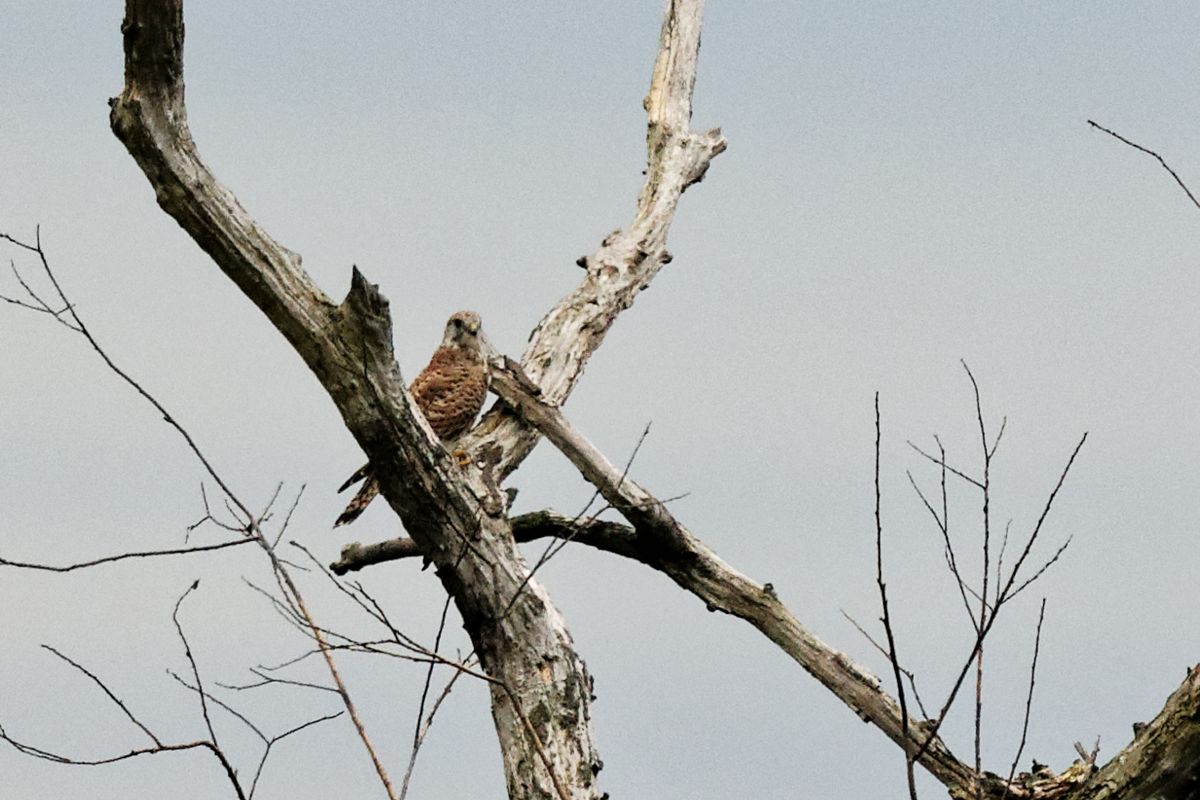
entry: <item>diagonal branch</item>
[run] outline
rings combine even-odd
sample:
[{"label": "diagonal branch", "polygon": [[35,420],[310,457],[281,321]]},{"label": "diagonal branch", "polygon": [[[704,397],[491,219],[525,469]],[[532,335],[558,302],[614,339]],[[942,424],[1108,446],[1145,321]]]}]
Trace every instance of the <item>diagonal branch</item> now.
[{"label": "diagonal branch", "polygon": [[[687,188],[703,179],[713,158],[728,146],[719,129],[697,132],[690,128],[693,89],[700,44],[704,0],[674,0],[668,3],[660,35],[660,46],[649,90],[643,104],[647,113],[647,163],[634,217],[628,227],[610,232],[592,254],[580,257],[576,263],[586,271],[582,283],[544,316],[534,329],[520,364],[550,405],[561,406],[574,388],[588,359],[595,352],[620,313],[632,305],[636,297],[673,258],[666,248],[668,234],[681,196]],[[497,404],[485,415],[468,445],[499,445],[502,450],[495,470],[499,481],[516,469],[538,441],[538,432]]]},{"label": "diagonal branch", "polygon": [[1189,669],[1183,683],[1170,697],[1158,715],[1147,725],[1134,725],[1136,733],[1133,741],[1093,775],[1087,784],[1095,790],[1091,795],[1091,800],[1117,800],[1121,798],[1158,797],[1194,797],[1196,788],[1200,783],[1200,696],[1200,664]]},{"label": "diagonal branch", "polygon": [[874,402],[875,422],[875,437],[874,460],[876,580],[880,595],[882,614],[882,622],[888,643],[886,654],[893,671],[901,719],[902,745],[905,758],[906,778],[910,800],[917,800],[918,796],[915,783],[913,752],[915,748],[910,731],[910,718],[892,621],[886,586],[883,576],[883,549],[881,503],[880,462],[881,424],[878,391]]},{"label": "diagonal branch", "polygon": [[102,680],[82,665],[50,645],[42,644],[42,647],[84,674],[98,686],[121,710],[130,721],[145,733],[150,740],[158,747],[162,747],[163,743],[159,739],[145,724],[141,722]]},{"label": "diagonal branch", "polygon": [[1086,120],[1089,125],[1105,133],[1135,149],[1147,154],[1156,159],[1159,163],[1172,177],[1183,190],[1194,205],[1200,210],[1200,202],[1180,177],[1158,153],[1138,144],[1091,120]]},{"label": "diagonal branch", "polygon": [[[537,432],[512,417],[485,419],[481,435],[500,447],[492,486],[485,485],[478,470],[458,471],[413,406],[393,356],[389,302],[355,269],[346,300],[335,306],[301,267],[300,258],[265,233],[204,164],[188,128],[183,77],[182,0],[127,0],[124,23],[125,87],[111,102],[110,126],[148,178],[159,203],[277,328],[319,379],[370,460],[384,496],[427,556],[437,565],[439,577],[455,601],[486,671],[491,677],[492,706],[512,797],[563,792],[559,775],[574,775],[572,792],[592,797],[599,759],[591,739],[589,679],[562,620],[541,585],[529,579],[504,513],[483,501],[535,445]],[[549,312],[534,332],[524,363],[552,403],[563,402],[614,320],[669,259],[665,241],[681,193],[704,176],[711,158],[726,147],[718,131],[694,134],[689,127],[703,0],[678,0],[668,5],[648,98],[648,176],[631,226],[606,238],[600,249],[583,263],[587,273],[580,287]],[[518,597],[512,614],[497,614],[497,604]],[[529,674],[542,674],[543,681],[527,681]]]},{"label": "diagonal branch", "polygon": [[[828,646],[800,623],[778,598],[772,586],[759,584],[728,565],[668,512],[667,507],[606,459],[589,441],[572,428],[561,412],[529,393],[520,377],[509,368],[493,370],[493,389],[505,403],[555,445],[633,526],[633,532],[616,538],[619,548],[631,539],[636,558],[661,571],[686,590],[703,600],[709,609],[735,615],[754,625],[863,719],[871,723],[903,748],[906,744],[905,724],[899,705],[881,688],[879,680],[844,654]],[[973,770],[956,759],[939,739],[934,738],[915,759],[948,787],[974,786]]]}]

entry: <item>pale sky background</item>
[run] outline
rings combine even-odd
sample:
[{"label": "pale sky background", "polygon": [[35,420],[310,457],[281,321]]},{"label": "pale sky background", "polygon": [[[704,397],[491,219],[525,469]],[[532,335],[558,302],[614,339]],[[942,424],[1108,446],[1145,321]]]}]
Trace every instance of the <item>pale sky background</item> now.
[{"label": "pale sky background", "polygon": [[[653,426],[631,474],[659,496],[689,493],[673,510],[732,565],[765,582],[821,637],[886,677],[887,665],[839,613],[874,627],[872,395],[881,392],[886,566],[902,659],[917,672],[926,701],[938,705],[971,640],[935,531],[904,476],[907,469],[932,490],[937,473],[904,445],[941,434],[954,461],[977,472],[979,450],[965,358],[981,383],[989,423],[1009,422],[994,468],[994,518],[1026,534],[1079,435],[1091,432],[1034,555],[1075,537],[1058,566],[1007,610],[987,654],[985,765],[1006,774],[1017,745],[1038,601],[1049,598],[1027,755],[1063,770],[1077,741],[1101,740],[1102,761],[1129,742],[1132,722],[1150,720],[1198,657],[1197,540],[1200,214],[1154,160],[1088,128],[1090,117],[1160,152],[1200,190],[1200,6],[1194,4],[710,3],[696,93],[696,127],[722,126],[730,147],[683,200],[670,239],[674,262],[618,321],[565,410],[613,460],[624,460],[647,421]],[[328,294],[341,298],[355,263],[392,299],[398,357],[409,379],[425,364],[449,312],[474,307],[499,348],[518,356],[533,325],[582,276],[573,261],[631,218],[644,164],[644,95],[656,49],[661,3],[210,2],[187,6],[186,76],[191,127],[207,162],[272,236],[295,251]],[[121,2],[11,2],[5,7],[0,43],[0,231],[31,239],[38,223],[57,274],[101,342],[185,424],[236,491],[254,505],[308,484],[289,534],[329,562],[348,539],[380,540],[400,533],[382,502],[348,531],[328,528],[344,501],[333,490],[362,458],[318,384],[280,337],[155,203],[148,182],[108,129],[106,99],[121,90]],[[710,613],[657,572],[574,545],[541,572],[596,680],[595,724],[605,790],[615,798],[890,798],[904,795],[902,754],[745,623]],[[37,646],[50,643],[90,667],[168,742],[200,737],[199,706],[165,672],[188,669],[169,614],[192,579],[203,579],[181,614],[208,685],[247,680],[247,667],[290,659],[306,646],[243,581],[267,581],[263,558],[244,548],[210,556],[128,563],[63,576],[0,569],[0,722],[14,737],[80,757],[114,756],[146,741],[90,683]],[[3,306],[0,328],[0,556],[55,564],[178,544],[200,512],[201,471],[179,438],[75,337],[40,316]],[[59,767],[0,748],[4,798],[230,798],[218,764],[196,751],[98,768]],[[410,798],[501,798],[503,778],[484,687],[462,681],[440,713],[418,763]],[[384,796],[348,722],[339,719],[282,744],[267,765],[257,798]],[[378,658],[342,658],[355,697],[396,781],[403,775],[423,669]],[[431,642],[443,594],[433,575],[410,562],[375,567],[359,576],[412,635]],[[554,449],[543,443],[511,482],[522,490],[516,509],[579,510],[590,491]],[[340,706],[326,694],[274,688],[223,696],[274,733]],[[301,580],[319,619],[373,635],[317,574]],[[954,484],[957,540],[975,570],[976,497]],[[219,732],[245,774],[259,752],[241,727],[217,711]],[[958,757],[971,759],[970,718],[963,703],[945,732]],[[29,257],[5,247],[31,280],[41,281]],[[448,647],[466,642],[454,618]],[[315,664],[294,674],[322,681]],[[928,778],[922,796],[945,796]]]}]

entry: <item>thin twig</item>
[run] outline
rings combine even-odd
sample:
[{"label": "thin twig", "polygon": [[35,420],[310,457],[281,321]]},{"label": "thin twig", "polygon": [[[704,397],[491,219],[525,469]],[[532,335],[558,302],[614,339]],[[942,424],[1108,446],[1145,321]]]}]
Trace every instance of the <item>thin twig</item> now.
[{"label": "thin twig", "polygon": [[1048,568],[1054,564],[1065,551],[1074,537],[1070,536],[1042,566],[1031,577],[1027,579],[1006,595],[1005,601],[1013,599],[1022,591],[1038,579]]},{"label": "thin twig", "polygon": [[271,545],[272,550],[277,548],[279,542],[286,532],[290,524],[293,515],[299,504],[307,485],[306,483],[301,485],[291,505],[288,510],[277,534]]},{"label": "thin twig", "polygon": [[1003,575],[1003,560],[1008,544],[1011,527],[1013,520],[1010,518],[1006,524],[1000,550],[997,558],[995,571],[996,577],[997,593],[998,595],[1000,581]]},{"label": "thin twig", "polygon": [[233,691],[244,691],[270,685],[280,685],[336,693],[335,688],[310,682],[291,679],[281,678],[265,674],[259,670],[251,668],[250,673],[261,679],[257,682],[244,684],[232,684],[217,682],[217,686]]},{"label": "thin twig", "polygon": [[68,572],[76,570],[133,558],[144,558],[160,556],[188,554],[192,553],[219,550],[249,543],[254,540],[247,538],[208,545],[162,550],[130,552],[100,558],[89,561],[62,566],[23,562],[0,558],[0,566],[9,566],[27,569],[55,572]]},{"label": "thin twig", "polygon": [[1031,666],[1028,693],[1024,713],[1022,732],[1019,746],[1011,766],[1010,771],[1001,800],[1007,800],[1010,789],[1017,767],[1026,744],[1028,728],[1031,713],[1033,692],[1035,684],[1037,663],[1040,645],[1040,639],[1046,604],[1046,599],[1042,598],[1035,636],[1035,646]]},{"label": "thin twig", "polygon": [[[412,751],[410,759],[410,766],[415,761],[416,753],[420,746],[422,721],[425,713],[425,706],[428,696],[433,674],[436,664],[431,661],[427,668],[424,683],[420,697],[414,732]],[[452,598],[447,594],[441,612],[432,650],[436,655],[439,651],[441,640],[444,632],[448,611]]]},{"label": "thin twig", "polygon": [[168,671],[172,678],[189,690],[204,694],[207,699],[211,701],[247,726],[264,743],[264,749],[259,759],[246,800],[252,799],[259,780],[273,746],[282,739],[316,724],[340,717],[344,712],[340,711],[307,721],[273,737],[269,737],[260,730],[250,719],[216,696],[190,684],[173,671]]},{"label": "thin twig", "polygon": [[[988,584],[991,570],[990,555],[990,482],[991,462],[1004,430],[1003,423],[994,443],[990,447],[983,417],[981,397],[977,381],[965,361],[960,361],[972,385],[983,456],[982,516],[983,522],[982,557],[982,582],[979,595],[980,607],[978,618],[980,631],[987,624],[988,614]],[[977,774],[982,774],[981,749],[982,714],[982,689],[984,674],[984,655],[983,642],[980,638],[976,647],[975,662],[974,752],[974,766]],[[983,800],[983,783],[977,782],[976,787],[977,800]]]},{"label": "thin twig", "polygon": [[97,759],[76,759],[41,749],[14,739],[0,726],[0,738],[8,743],[23,754],[62,765],[81,766],[96,766],[112,764],[139,756],[201,748],[206,749],[218,759],[231,782],[237,797],[241,800],[249,800],[238,783],[236,771],[222,752],[207,740],[140,748],[115,756]]},{"label": "thin twig", "polygon": [[[542,554],[524,577],[507,604],[501,616],[502,619],[506,617],[525,588],[541,567],[565,548],[573,540],[580,527],[575,527],[571,534],[559,541],[551,540],[547,545]],[[617,482],[617,488],[623,485],[638,454],[650,431],[651,423],[647,422],[629,456]],[[571,523],[575,526],[601,494],[598,487],[592,494],[587,503]],[[593,522],[612,506],[606,505],[593,514],[587,522]]]},{"label": "thin twig", "polygon": [[[937,513],[917,483],[911,472],[906,472],[907,476],[912,487],[926,508],[934,518],[943,537],[944,553],[948,568],[955,579],[965,610],[977,634],[979,625],[967,596],[969,590],[959,570],[947,526]],[[943,505],[945,509],[945,479],[946,467],[942,465],[942,481]]]},{"label": "thin twig", "polygon": [[1104,127],[1089,119],[1087,123],[1091,126],[1138,150],[1154,157],[1160,164],[1174,179],[1179,186],[1184,190],[1188,197],[1196,207],[1200,209],[1200,202],[1178,175],[1158,153],[1129,140],[1109,129]]},{"label": "thin twig", "polygon": [[203,694],[205,698],[224,710],[232,716],[240,721],[254,733],[265,743],[269,739],[250,719],[216,696],[209,692],[191,684],[172,670],[168,670],[168,674],[178,683],[189,690],[198,694]]},{"label": "thin twig", "polygon": [[155,408],[165,422],[178,432],[209,475],[225,493],[227,498],[234,503],[247,519],[253,518],[251,513],[233,494],[191,436],[160,402],[111,359],[79,316],[66,296],[50,266],[40,239],[40,225],[35,230],[35,245],[30,245],[20,242],[5,234],[0,234],[1,237],[38,255],[42,268],[80,333],[109,368],[113,372]]},{"label": "thin twig", "polygon": [[[968,671],[984,641],[998,617],[999,610],[1012,596],[1012,588],[1024,562],[1039,534],[1042,526],[1078,454],[1089,435],[1085,432],[1075,447],[1045,505],[1021,555],[1013,567],[1003,588],[999,590],[996,602],[989,617],[979,631],[970,653],[964,662],[948,696],[942,707],[936,720],[928,728],[923,741],[913,759],[919,759],[926,751],[935,739],[939,730],[956,698]],[[1038,574],[1044,571],[1044,567]]]},{"label": "thin twig", "polygon": [[[1077,456],[1087,439],[1089,433],[1085,432],[1075,447],[1055,486],[1048,497],[1047,501],[1021,554],[1014,565],[1004,588],[1000,593],[997,605],[1010,599],[1013,585],[1041,530],[1043,524]],[[1059,551],[1055,558],[1065,549],[1065,544]]]},{"label": "thin twig", "polygon": [[430,651],[402,632],[391,622],[382,606],[372,597],[360,583],[355,583],[348,586],[340,580],[304,546],[293,539],[289,544],[304,553],[313,565],[332,582],[337,589],[348,597],[365,612],[388,630],[396,644],[413,652],[428,656]]},{"label": "thin twig", "polygon": [[432,724],[433,720],[442,704],[449,695],[454,685],[463,674],[468,674],[464,669],[457,669],[447,682],[436,699],[425,720],[423,725],[419,725],[414,742],[409,761],[402,783],[399,800],[405,800],[410,782],[414,770],[418,752]]},{"label": "thin twig", "polygon": [[220,749],[211,721],[205,696],[197,665],[191,651],[189,643],[177,616],[182,603],[190,593],[198,588],[199,580],[197,579],[184,592],[177,601],[172,613],[172,620],[184,647],[185,655],[191,667],[194,680],[195,680],[203,717],[210,740],[216,748]]},{"label": "thin twig", "polygon": [[248,796],[248,800],[252,798],[267,759],[274,745],[284,739],[317,724],[337,718],[343,715],[345,711],[339,711],[334,713],[325,715],[305,722],[298,725],[271,738],[267,743],[255,773]]},{"label": "thin twig", "polygon": [[[168,411],[160,402],[112,360],[83,322],[66,296],[50,266],[41,242],[40,227],[36,229],[35,245],[30,245],[16,240],[3,233],[0,237],[38,255],[42,268],[80,333],[109,368],[157,411],[170,426],[176,430],[208,474],[224,493],[223,501],[227,509],[239,522],[248,538],[257,541],[271,563],[275,577],[288,603],[309,629],[321,652],[343,702],[390,800],[397,799],[386,771],[369,738],[332,657],[331,651],[322,631],[308,611],[302,597],[287,568],[287,564],[277,556],[261,527],[261,522],[233,492],[217,472],[190,434]],[[215,735],[211,742],[197,745],[209,747],[221,761],[237,788],[239,797],[244,797],[235,772],[216,743]],[[179,634],[183,641],[199,687],[200,681],[196,666],[177,618],[173,614]],[[200,693],[201,704],[211,736],[212,730],[203,693]],[[194,588],[195,584],[180,599],[175,608],[176,615],[183,599]],[[213,519],[208,512],[205,519]]]},{"label": "thin twig", "polygon": [[882,620],[888,644],[887,655],[893,670],[901,716],[902,741],[910,800],[917,800],[917,793],[915,784],[914,763],[912,756],[913,747],[909,731],[909,719],[905,691],[890,614],[886,585],[883,579],[883,565],[880,466],[881,420],[879,406],[879,395],[876,391],[874,403],[875,418],[874,479],[875,501],[877,583],[880,595],[882,611]]},{"label": "thin twig", "polygon": [[927,453],[918,446],[913,441],[908,441],[909,446],[919,454],[935,464],[945,468],[951,473],[979,488],[982,489],[983,485],[980,481],[967,475],[963,472],[947,464],[944,459],[940,459]]},{"label": "thin twig", "polygon": [[162,747],[163,743],[159,739],[148,727],[135,717],[125,704],[110,690],[108,686],[93,673],[55,648],[43,643],[42,647],[78,670],[89,678],[117,705],[130,721],[145,733],[156,746]]}]

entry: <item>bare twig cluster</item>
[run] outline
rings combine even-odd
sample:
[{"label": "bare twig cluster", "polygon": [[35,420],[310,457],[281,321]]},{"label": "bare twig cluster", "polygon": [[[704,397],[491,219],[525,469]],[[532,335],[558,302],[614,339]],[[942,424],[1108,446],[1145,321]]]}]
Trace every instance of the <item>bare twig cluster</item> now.
[{"label": "bare twig cluster", "polygon": [[[444,659],[438,651],[449,605],[443,610],[433,648],[426,648],[400,630],[377,600],[359,583],[348,584],[333,577],[307,549],[295,541],[288,542],[367,615],[386,630],[386,638],[371,640],[354,637],[319,625],[310,614],[289,570],[300,566],[279,555],[278,548],[303,493],[302,486],[287,511],[278,531],[268,538],[263,527],[272,517],[283,486],[277,486],[261,513],[253,514],[229,489],[183,426],[145,389],[115,364],[79,317],[55,277],[43,249],[40,234],[32,246],[3,233],[0,237],[37,254],[42,266],[64,308],[57,313],[37,295],[14,265],[13,272],[32,301],[16,304],[46,313],[84,337],[110,368],[156,408],[180,434],[223,493],[221,512],[211,506],[206,488],[201,485],[202,516],[188,527],[188,534],[207,524],[239,537],[219,544],[123,553],[60,567],[0,558],[0,565],[63,572],[129,559],[205,552],[256,542],[269,559],[277,583],[274,592],[250,583],[250,587],[266,598],[284,620],[314,643],[314,648],[279,665],[250,668],[257,681],[240,685],[218,684],[237,692],[276,684],[335,692],[341,699],[375,765],[388,797],[404,797],[420,748],[436,714],[458,678],[465,674],[498,686],[508,695],[513,694],[507,685],[472,667],[472,654],[461,660]],[[428,664],[427,682],[422,695],[411,754],[400,793],[396,793],[360,719],[331,654],[339,650],[389,656]],[[187,746],[208,748],[224,764],[239,798],[251,796],[272,746],[286,736],[339,714],[318,718],[272,738],[266,736],[249,719],[204,689],[178,615],[179,604],[196,586],[191,586],[177,604],[173,618],[192,671],[192,682],[175,676],[181,684],[197,693],[209,738]],[[236,773],[218,742],[208,712],[209,700],[244,723],[264,742],[264,751],[248,792],[237,782]],[[281,677],[279,671],[317,653],[322,657],[335,685],[331,687]],[[426,716],[424,710],[433,668],[440,663],[451,667],[454,672]],[[517,705],[516,711],[548,771],[553,775],[552,765],[532,724]],[[54,755],[16,741],[3,737],[28,754]],[[156,744],[137,753],[181,748]],[[569,796],[555,776],[556,792],[564,800]],[[63,757],[54,757],[63,763],[86,763]],[[95,763],[126,759],[128,755]],[[128,713],[102,683],[106,692]]]},{"label": "bare twig cluster", "polygon": [[[39,230],[33,244],[23,242],[7,234],[0,233],[0,238],[37,255],[43,271],[61,305],[59,310],[42,299],[13,265],[13,271],[30,300],[26,302],[4,297],[8,302],[46,314],[83,337],[109,368],[161,414],[162,418],[183,437],[189,449],[221,491],[225,514],[218,517],[210,506],[206,490],[201,487],[204,516],[188,527],[189,533],[205,523],[210,523],[239,538],[217,544],[124,553],[64,566],[52,566],[0,558],[0,565],[47,571],[62,572],[97,566],[125,559],[196,553],[222,549],[246,543],[256,543],[268,558],[283,601],[272,598],[278,608],[288,610],[294,621],[314,639],[333,680],[338,694],[374,764],[389,797],[396,798],[389,778],[368,737],[335,663],[324,632],[309,612],[284,560],[277,554],[277,545],[286,531],[303,489],[297,495],[276,535],[269,538],[262,527],[271,517],[282,487],[278,486],[261,513],[254,513],[231,490],[182,424],[145,388],[115,363],[91,332],[67,297],[52,269],[42,244]],[[193,684],[183,683],[198,693],[209,739],[188,746],[209,748],[226,766],[239,797],[246,797],[213,732],[206,701],[212,697],[204,690],[177,614],[180,602],[195,588],[195,584],[179,599],[173,617],[193,673]],[[221,705],[253,729],[264,741],[266,747],[255,776],[255,783],[272,745],[281,737],[267,738],[238,712]],[[155,749],[173,749],[165,747],[156,740]],[[45,751],[20,749],[35,755]],[[70,759],[50,759],[71,763]],[[142,752],[157,752],[153,747]]]},{"label": "bare twig cluster", "polygon": [[[219,762],[234,794],[240,800],[252,800],[264,768],[273,748],[283,740],[320,723],[339,717],[343,711],[312,718],[280,733],[268,735],[243,714],[205,689],[179,616],[181,604],[199,585],[198,580],[188,587],[178,599],[172,611],[172,618],[191,672],[191,682],[171,673],[176,680],[197,696],[207,737],[190,741],[166,742],[134,713],[103,679],[81,664],[50,645],[41,646],[91,680],[150,741],[148,745],[136,747],[118,755],[92,759],[78,758],[35,746],[14,737],[0,724],[0,739],[26,755],[64,765],[93,766],[110,764],[141,756],[200,749],[208,752]],[[218,740],[209,711],[210,702],[222,709],[251,730],[262,742],[263,748],[248,786],[235,767],[231,756]]]},{"label": "bare twig cluster", "polygon": [[[729,566],[682,524],[660,500],[621,471],[570,425],[560,410],[590,357],[620,314],[672,259],[665,242],[678,202],[727,145],[719,130],[695,131],[690,126],[703,0],[669,2],[647,97],[647,170],[633,222],[607,236],[595,252],[578,260],[586,278],[540,320],[521,363],[499,367],[493,387],[501,399],[471,435],[466,445],[487,458],[465,473],[450,469],[450,458],[414,411],[393,355],[388,300],[356,269],[344,302],[331,301],[301,267],[299,257],[266,235],[201,160],[187,125],[183,80],[182,0],[127,0],[124,24],[125,87],[110,103],[112,129],[147,176],[161,204],[274,324],[319,378],[374,467],[384,495],[414,538],[346,549],[330,572],[296,542],[289,543],[384,631],[374,640],[342,633],[317,624],[293,578],[293,571],[307,568],[278,553],[296,502],[273,537],[264,531],[280,489],[259,513],[237,498],[181,424],[105,353],[61,290],[37,235],[33,245],[0,234],[1,239],[37,256],[55,293],[47,300],[12,266],[21,293],[0,300],[50,317],[83,337],[107,365],[176,428],[221,494],[216,514],[202,486],[203,516],[192,528],[211,523],[234,537],[220,544],[124,554],[58,567],[0,559],[0,565],[65,572],[131,558],[197,553],[254,542],[269,560],[275,587],[251,586],[313,644],[304,654],[278,665],[251,670],[255,682],[222,687],[235,692],[280,683],[338,694],[389,799],[405,796],[416,758],[436,712],[462,674],[486,681],[511,796],[595,797],[599,762],[590,722],[590,679],[561,618],[535,576],[538,569],[573,540],[647,563],[702,600],[709,610],[736,615],[761,631],[854,711],[903,748],[910,797],[916,798],[914,766],[920,764],[959,797],[1048,797],[1068,784],[1051,775],[1049,793],[1013,777],[1028,731],[1043,613],[1039,618],[1021,743],[1007,782],[983,772],[981,761],[984,646],[1000,610],[1060,559],[1069,539],[1036,568],[1026,565],[1051,507],[1087,435],[1081,437],[1013,564],[1005,566],[1009,527],[994,559],[990,469],[1006,425],[989,437],[976,380],[970,372],[982,449],[982,471],[976,476],[950,465],[937,436],[937,455],[913,448],[940,468],[940,505],[933,504],[910,473],[910,481],[943,536],[945,559],[974,632],[974,642],[937,716],[929,720],[912,675],[901,663],[884,574],[879,455],[881,425],[876,397],[876,574],[887,644],[879,647],[891,664],[899,700],[892,700],[876,677],[809,631],[780,600],[772,583],[758,583]],[[272,745],[333,715],[317,718],[270,737],[205,687],[178,614],[194,585],[178,599],[172,616],[192,674],[175,678],[198,698],[207,737],[183,744],[165,744],[96,676],[55,649],[50,651],[94,680],[152,745],[106,760],[80,762],[18,742],[0,727],[0,737],[32,756],[65,763],[109,763],[142,754],[203,747],[220,760],[239,799],[252,796]],[[399,794],[372,744],[334,660],[337,651],[383,654],[427,665],[408,766]],[[373,563],[420,554],[434,564],[448,595],[432,649],[405,635],[364,587],[334,577]],[[573,518],[547,512],[509,519],[498,488],[543,435],[596,487],[592,502]],[[1139,731],[1129,757],[1152,752],[1165,764],[1184,763],[1200,739],[1194,711],[1200,692],[1200,668],[1195,668],[1156,719]],[[980,493],[982,525],[982,567],[976,584],[967,576],[951,535],[946,477],[953,475]],[[250,726],[265,749],[247,788],[217,741],[209,703]],[[975,670],[974,765],[958,760],[937,735],[973,666]],[[450,659],[438,653],[451,599],[462,613],[475,649],[466,658]],[[292,680],[285,668],[315,654],[324,661],[332,686]],[[1118,759],[1097,769],[1095,752],[1079,748],[1085,765],[1073,786],[1095,772],[1112,786],[1129,779]],[[514,544],[542,537],[553,539],[531,570]],[[627,520],[628,525],[602,521],[589,510],[598,497]],[[449,667],[453,673],[426,713],[435,666]],[[1199,205],[1177,174],[1157,154],[1091,122],[1101,130],[1155,157]],[[1187,780],[1146,767],[1131,780]],[[925,720],[913,721],[904,678]],[[1163,743],[1155,734],[1167,728],[1189,732]]]},{"label": "bare twig cluster", "polygon": [[[971,384],[981,445],[981,471],[978,478],[949,464],[940,438],[934,437],[938,450],[937,455],[930,454],[910,441],[911,448],[940,469],[940,501],[936,507],[909,471],[908,478],[914,490],[935,523],[943,541],[945,563],[953,577],[965,610],[975,634],[971,649],[937,716],[928,725],[916,754],[922,753],[934,739],[956,699],[971,665],[975,665],[974,730],[975,774],[982,776],[981,749],[984,665],[983,658],[984,644],[1002,607],[1035,582],[1059,559],[1071,541],[1070,536],[1030,574],[1026,564],[1061,487],[1087,437],[1085,432],[1070,455],[1037,520],[1026,539],[1014,564],[1005,572],[1003,558],[1010,532],[1007,525],[999,552],[993,559],[991,492],[991,466],[1007,425],[1005,418],[993,438],[989,437],[977,381],[964,361],[963,367]],[[948,510],[947,474],[955,476],[978,492],[982,533],[980,546],[982,561],[978,588],[972,587],[960,568],[961,561],[955,550]],[[975,787],[976,797],[984,797],[984,787],[981,779]],[[971,598],[977,602],[977,608],[972,607]],[[1041,625],[1040,618],[1038,628],[1039,642]],[[891,649],[893,664],[898,669]],[[1024,736],[1019,751],[1024,747]]]}]

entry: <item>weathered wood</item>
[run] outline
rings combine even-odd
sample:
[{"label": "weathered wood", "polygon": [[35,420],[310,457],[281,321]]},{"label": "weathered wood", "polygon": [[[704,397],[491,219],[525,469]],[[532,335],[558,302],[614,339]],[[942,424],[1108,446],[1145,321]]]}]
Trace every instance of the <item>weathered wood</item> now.
[{"label": "weathered wood", "polygon": [[[581,375],[583,368],[617,318],[672,258],[666,247],[668,233],[681,196],[686,189],[703,178],[712,159],[726,149],[726,142],[719,129],[698,132],[691,130],[692,99],[700,42],[704,0],[672,0],[668,5],[660,35],[660,46],[648,94],[643,102],[648,117],[646,179],[639,194],[635,216],[627,228],[610,232],[595,252],[576,261],[585,271],[584,281],[544,316],[534,329],[521,363],[527,375],[541,388],[542,396],[551,405],[562,406]],[[486,415],[469,440],[473,445],[500,447],[496,473],[500,481],[518,467],[539,439],[537,431],[497,404]]]},{"label": "weathered wood", "polygon": [[1147,725],[1138,725],[1136,735],[1131,743],[1097,771],[1078,796],[1094,800],[1121,800],[1125,798],[1163,798],[1167,800],[1193,800],[1200,797],[1200,663],[1189,669],[1183,683],[1171,696],[1159,714]]},{"label": "weathered wood", "polygon": [[[637,538],[631,527],[605,520],[572,518],[547,510],[520,514],[509,519],[515,542],[522,543],[548,538],[569,539],[592,547],[636,560],[644,560],[642,551],[638,547]],[[342,575],[380,563],[425,555],[419,545],[412,538],[402,537],[365,545],[355,541],[343,547],[338,560],[328,566],[334,574]]]},{"label": "weathered wood", "polygon": [[[662,572],[704,602],[710,610],[733,614],[751,623],[860,716],[903,748],[904,739],[899,707],[871,673],[809,632],[778,599],[772,586],[759,584],[726,564],[671,515],[664,505],[606,458],[568,423],[560,411],[529,392],[523,377],[506,368],[493,371],[493,388],[509,408],[549,439],[605,497],[633,523],[632,527],[605,521],[572,519],[546,510],[513,518],[513,531],[520,542],[547,537],[567,539],[644,563]],[[1140,727],[1133,741],[1100,769],[1078,761],[1059,774],[1017,775],[1011,785],[991,772],[978,777],[971,767],[957,760],[940,739],[935,738],[918,762],[947,787],[952,798],[982,797],[1039,800],[1107,800],[1152,797],[1168,800],[1194,800],[1200,791],[1200,665],[1193,668],[1153,722]],[[344,572],[388,560],[420,554],[412,540],[400,539],[369,546],[351,545],[333,567]],[[925,731],[928,721],[916,722],[917,732]]]},{"label": "weathered wood", "polygon": [[493,496],[476,471],[459,471],[414,408],[392,354],[390,312],[385,297],[356,270],[346,300],[337,305],[319,290],[301,267],[300,259],[265,233],[203,163],[188,128],[184,98],[182,5],[180,0],[128,0],[123,28],[126,60],[125,90],[111,101],[111,127],[148,178],[159,203],[284,335],[321,382],[375,468],[385,498],[436,565],[438,575],[454,599],[485,671],[491,678],[492,708],[511,798],[595,798],[599,759],[594,745],[590,713],[590,680],[563,620],[540,585],[532,579],[514,543],[506,517],[484,500]]},{"label": "weathered wood", "polygon": [[[468,443],[475,453],[497,446],[490,484],[475,470],[459,472],[412,405],[392,353],[390,312],[385,297],[356,270],[350,292],[340,305],[327,298],[301,268],[300,258],[267,236],[201,161],[187,126],[184,98],[182,6],[179,0],[127,0],[125,25],[126,78],[124,92],[112,101],[111,126],[150,180],[160,204],[276,326],[318,377],[376,469],[383,493],[414,538],[370,548],[347,549],[339,565],[344,569],[418,553],[430,558],[457,605],[491,683],[493,712],[511,798],[595,797],[599,765],[590,725],[590,681],[562,619],[517,552],[514,542],[547,535],[564,536],[650,564],[716,610],[739,616],[760,630],[864,719],[903,746],[899,709],[874,676],[809,632],[778,599],[773,590],[732,569],[672,516],[662,503],[622,473],[570,426],[558,411],[616,318],[671,259],[665,240],[684,189],[700,180],[726,144],[719,131],[693,132],[690,122],[703,1],[678,0],[669,4],[648,97],[647,175],[632,224],[607,236],[593,254],[580,260],[585,279],[536,326],[521,364],[542,393],[537,399],[501,379],[496,385],[508,404],[493,407]],[[975,797],[978,780],[986,797],[1041,798],[1196,797],[1200,778],[1200,668],[1195,668],[1160,713],[1124,750],[1098,771],[1080,763],[1058,776],[1021,777],[1010,787],[994,775],[977,776],[936,739],[919,761],[957,797]],[[496,482],[520,465],[541,434],[549,438],[632,524],[580,523],[550,514],[528,515],[510,523],[495,502]]]}]

